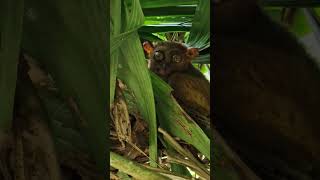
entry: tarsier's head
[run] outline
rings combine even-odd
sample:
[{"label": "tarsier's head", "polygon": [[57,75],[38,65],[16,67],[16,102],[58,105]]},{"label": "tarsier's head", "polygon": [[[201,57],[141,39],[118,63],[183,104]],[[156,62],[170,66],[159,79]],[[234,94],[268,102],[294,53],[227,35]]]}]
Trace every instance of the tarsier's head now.
[{"label": "tarsier's head", "polygon": [[190,65],[192,60],[197,56],[198,56],[198,49],[196,48],[188,48],[182,44],[181,43],[173,42],[161,42],[157,44],[154,47],[151,43],[147,42],[144,42],[143,46],[146,53],[149,59],[148,65],[149,69],[161,77],[165,79],[171,74],[175,72],[183,71],[187,70]]}]

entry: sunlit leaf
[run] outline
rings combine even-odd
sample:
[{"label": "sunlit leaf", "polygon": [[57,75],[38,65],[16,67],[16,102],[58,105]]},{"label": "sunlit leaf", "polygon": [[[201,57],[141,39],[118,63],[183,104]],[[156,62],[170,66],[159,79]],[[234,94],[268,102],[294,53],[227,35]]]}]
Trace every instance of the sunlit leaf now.
[{"label": "sunlit leaf", "polygon": [[150,170],[143,166],[139,164],[129,160],[115,153],[111,152],[110,153],[110,164],[111,166],[120,170],[125,173],[129,174],[135,178],[136,179],[145,179],[164,180],[168,180],[170,179],[156,172]]},{"label": "sunlit leaf", "polygon": [[150,8],[165,7],[170,6],[187,5],[192,5],[197,4],[198,0],[177,0],[171,1],[173,0],[140,0],[141,6],[143,8]]},{"label": "sunlit leaf", "polygon": [[[119,66],[118,75],[120,79],[124,81],[127,86],[132,90],[134,94],[137,99],[137,104],[140,111],[144,119],[148,122],[149,126],[149,153],[151,160],[151,165],[156,167],[157,155],[157,127],[156,120],[154,99],[150,77],[148,75],[148,70],[146,64],[142,47],[140,42],[139,37],[137,32],[133,32],[124,39],[120,48],[119,62]],[[123,5],[124,9],[122,11],[124,20],[122,24],[122,29],[123,33],[134,30],[142,25],[144,21],[144,17],[138,0],[124,0]]]},{"label": "sunlit leaf", "polygon": [[190,33],[187,43],[189,46],[201,49],[207,47],[210,42],[210,0],[199,0],[199,3],[196,9],[196,11]]},{"label": "sunlit leaf", "polygon": [[[110,4],[111,5],[110,10],[111,10],[110,17],[110,35],[111,41],[112,43],[110,52],[111,56],[110,61],[110,103],[112,103],[114,98],[115,90],[115,86],[117,73],[118,61],[119,55],[118,48],[121,44],[121,38],[119,38],[119,35],[121,31],[121,1],[119,0],[112,0]],[[115,38],[118,37],[118,39]]]}]

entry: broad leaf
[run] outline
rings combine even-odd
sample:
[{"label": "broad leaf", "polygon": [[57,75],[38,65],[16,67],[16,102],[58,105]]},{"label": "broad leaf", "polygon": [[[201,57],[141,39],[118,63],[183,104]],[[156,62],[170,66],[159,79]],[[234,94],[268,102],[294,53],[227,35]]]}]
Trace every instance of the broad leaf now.
[{"label": "broad leaf", "polygon": [[[119,0],[112,0],[110,4],[111,6],[110,11],[111,9],[110,18],[110,31],[111,43],[110,41],[111,46],[110,55],[111,53],[110,70],[110,103],[112,103],[114,98],[115,91],[115,87],[117,72],[119,54],[118,47],[122,44],[119,42],[123,42],[120,40],[123,38],[118,38],[118,41],[116,41],[116,37],[119,36],[121,28],[121,1]],[[116,43],[117,42],[118,42],[120,43]]]},{"label": "broad leaf", "polygon": [[208,47],[210,42],[210,0],[199,0],[199,3],[196,9],[196,11],[190,33],[187,43],[189,46],[201,49]]},{"label": "broad leaf", "polygon": [[156,120],[154,99],[151,82],[146,64],[142,47],[139,38],[138,34],[135,30],[136,28],[141,26],[144,21],[144,17],[138,0],[124,0],[123,3],[122,16],[123,20],[122,25],[122,33],[132,32],[130,35],[126,36],[126,39],[122,39],[122,45],[120,46],[119,65],[118,75],[120,79],[124,81],[127,86],[132,90],[137,100],[139,110],[144,119],[148,122],[149,126],[149,153],[151,160],[151,165],[156,167],[157,153],[157,129]]}]

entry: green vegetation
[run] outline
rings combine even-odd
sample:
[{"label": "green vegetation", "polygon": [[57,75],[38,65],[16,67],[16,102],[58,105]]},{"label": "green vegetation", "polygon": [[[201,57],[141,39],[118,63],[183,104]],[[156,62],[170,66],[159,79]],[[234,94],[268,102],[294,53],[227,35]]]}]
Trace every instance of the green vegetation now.
[{"label": "green vegetation", "polygon": [[[147,69],[146,62],[141,41],[147,40],[152,41],[160,41],[167,40],[168,33],[173,33],[173,36],[177,36],[184,31],[186,35],[181,39],[188,45],[203,50],[199,59],[203,72],[208,72],[210,54],[205,49],[210,47],[210,0],[188,1],[181,1],[159,0],[154,1],[142,0],[113,0],[111,3],[111,60],[111,99],[114,98],[116,87],[116,79],[120,79],[127,87],[132,94],[132,98],[126,97],[129,113],[137,111],[148,124],[149,137],[148,144],[150,165],[153,167],[150,171],[156,174],[160,173],[169,178],[173,177],[182,179],[186,176],[190,175],[190,171],[184,171],[185,167],[189,167],[199,175],[208,178],[209,176],[206,165],[201,163],[197,160],[187,151],[181,148],[179,144],[172,143],[168,140],[172,136],[177,137],[196,148],[202,154],[210,160],[210,143],[209,139],[199,127],[199,126],[187,117],[183,115],[183,111],[169,93],[173,90],[167,84]],[[154,160],[160,159],[160,143],[167,149],[168,157],[167,161],[171,166],[172,174],[165,170],[164,164],[158,163]],[[127,167],[118,166],[114,161],[110,161],[112,166],[137,178],[140,177],[133,173],[130,173],[134,167],[125,166]],[[182,160],[187,156],[190,160],[187,162],[176,161],[172,160],[170,154],[175,154]],[[112,152],[111,159],[121,161],[120,157]],[[157,123],[163,130],[162,134],[157,130]],[[146,170],[146,174],[151,173]]]}]

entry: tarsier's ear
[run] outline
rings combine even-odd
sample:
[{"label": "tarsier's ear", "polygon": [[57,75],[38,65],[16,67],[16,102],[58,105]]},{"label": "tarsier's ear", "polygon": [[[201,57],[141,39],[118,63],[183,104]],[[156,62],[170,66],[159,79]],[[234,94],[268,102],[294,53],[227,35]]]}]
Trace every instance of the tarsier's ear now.
[{"label": "tarsier's ear", "polygon": [[154,48],[152,44],[150,42],[146,41],[143,43],[144,52],[145,51],[149,57],[152,52],[153,52]]},{"label": "tarsier's ear", "polygon": [[192,60],[199,55],[199,52],[198,48],[188,48],[187,52],[187,56],[188,56],[190,60]]}]

